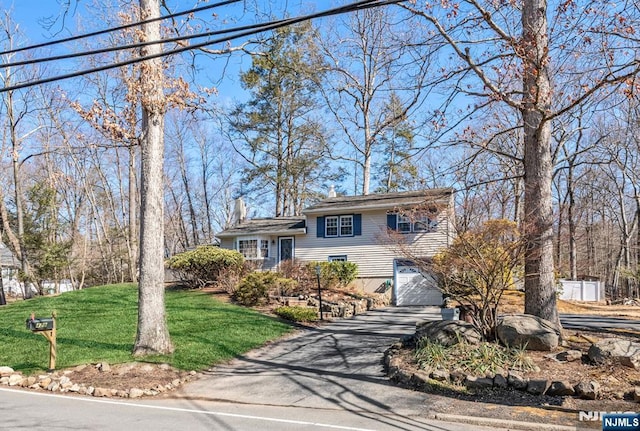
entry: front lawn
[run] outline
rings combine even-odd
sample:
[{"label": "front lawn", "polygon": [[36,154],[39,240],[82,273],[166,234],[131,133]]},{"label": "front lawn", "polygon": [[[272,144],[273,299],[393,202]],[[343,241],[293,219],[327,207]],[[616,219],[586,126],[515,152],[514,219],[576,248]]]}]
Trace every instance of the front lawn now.
[{"label": "front lawn", "polygon": [[[57,311],[57,355],[56,368],[61,369],[81,364],[102,362],[117,363],[135,361],[131,353],[136,333],[137,311],[137,287],[133,284],[120,284],[92,288],[67,293],[53,297],[39,297],[25,301],[17,301],[0,308],[0,366],[9,366],[26,374],[43,370],[48,367],[49,343],[45,338],[26,329],[25,322],[32,312],[37,317],[50,317],[53,311]],[[166,306],[170,335],[175,348],[174,355],[146,358],[148,362],[166,362],[177,368],[185,370],[199,370],[207,368],[214,363],[230,359],[291,331],[292,327],[274,318],[260,314],[250,309],[220,302],[203,291],[166,290]]]}]

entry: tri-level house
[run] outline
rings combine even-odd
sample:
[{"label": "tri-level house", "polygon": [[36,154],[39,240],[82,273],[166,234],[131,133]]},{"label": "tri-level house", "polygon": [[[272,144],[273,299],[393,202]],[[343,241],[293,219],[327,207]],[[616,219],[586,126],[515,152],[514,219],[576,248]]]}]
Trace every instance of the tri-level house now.
[{"label": "tri-level house", "polygon": [[420,271],[414,263],[416,258],[428,259],[450,244],[455,234],[453,222],[453,189],[440,189],[355,196],[336,196],[332,188],[328,198],[306,208],[301,217],[281,217],[244,220],[243,203],[237,202],[237,221],[235,225],[219,233],[221,247],[238,250],[247,259],[255,261],[263,270],[276,270],[281,262],[288,259],[303,261],[349,261],[358,264],[357,287],[370,292],[393,286],[393,300],[396,305],[440,305],[442,297],[432,277]]}]

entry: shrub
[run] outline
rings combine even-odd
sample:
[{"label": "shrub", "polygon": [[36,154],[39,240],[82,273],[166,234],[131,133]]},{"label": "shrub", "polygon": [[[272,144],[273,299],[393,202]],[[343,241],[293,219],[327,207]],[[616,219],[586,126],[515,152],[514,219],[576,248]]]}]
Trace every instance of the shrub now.
[{"label": "shrub", "polygon": [[515,278],[522,270],[524,243],[520,237],[516,224],[506,220],[489,220],[479,229],[462,233],[454,240],[452,245],[434,257],[430,268],[438,278],[439,286],[443,293],[458,303],[470,313],[474,324],[482,333],[485,338],[491,340],[495,338],[499,302],[504,291],[513,287]]},{"label": "shrub", "polygon": [[244,262],[244,258],[238,251],[223,249],[216,246],[200,246],[195,249],[177,254],[167,261],[167,267],[175,272],[180,280],[193,288],[201,288],[210,283],[216,282],[222,274],[228,277],[232,275],[237,275],[241,274]]},{"label": "shrub", "polygon": [[263,304],[268,300],[270,293],[281,295],[287,295],[296,288],[296,281],[282,277],[279,273],[267,271],[263,272],[253,272],[242,279],[238,285],[236,290],[233,295],[234,299],[241,305],[252,306]]},{"label": "shrub", "polygon": [[309,322],[318,320],[317,310],[311,308],[296,306],[283,306],[277,308],[274,310],[275,314],[282,318],[286,320],[297,322]]},{"label": "shrub", "polygon": [[316,288],[316,280],[315,269],[306,263],[301,262],[294,260],[288,260],[281,262],[278,268],[283,277],[297,281],[297,291],[291,293],[296,294],[308,294]]},{"label": "shrub", "polygon": [[321,268],[321,282],[323,288],[339,288],[346,287],[356,279],[358,272],[357,264],[352,262],[340,261],[334,261],[330,262],[310,262],[307,266],[315,275],[315,269],[318,264]]}]

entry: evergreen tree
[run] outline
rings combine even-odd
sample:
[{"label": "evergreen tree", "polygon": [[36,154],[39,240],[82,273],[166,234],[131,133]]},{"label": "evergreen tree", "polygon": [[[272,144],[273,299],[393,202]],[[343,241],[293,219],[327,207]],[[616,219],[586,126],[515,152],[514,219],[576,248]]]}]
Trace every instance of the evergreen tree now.
[{"label": "evergreen tree", "polygon": [[252,67],[241,75],[242,86],[252,94],[250,100],[238,106],[232,113],[230,123],[235,140],[240,142],[236,149],[248,163],[243,176],[250,190],[268,190],[273,196],[275,216],[299,215],[307,199],[312,196],[320,184],[334,178],[322,162],[327,145],[324,127],[317,115],[318,109],[317,92],[323,69],[320,59],[316,54],[310,23],[275,30],[264,46],[264,50],[252,55]]}]

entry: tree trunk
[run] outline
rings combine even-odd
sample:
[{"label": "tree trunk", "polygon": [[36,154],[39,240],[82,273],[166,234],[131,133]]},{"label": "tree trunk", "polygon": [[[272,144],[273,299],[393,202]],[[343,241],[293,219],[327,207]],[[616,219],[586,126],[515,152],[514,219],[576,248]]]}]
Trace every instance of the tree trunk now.
[{"label": "tree trunk", "polygon": [[[173,352],[166,321],[164,298],[164,270],[163,253],[164,247],[163,168],[164,146],[164,117],[166,102],[163,92],[163,75],[161,58],[143,62],[140,75],[142,110],[141,204],[140,223],[140,264],[138,318],[137,334],[133,354],[139,356],[154,354],[167,354]],[[159,0],[140,0],[141,18],[143,20],[160,16],[160,7]],[[160,40],[160,26],[158,21],[142,25],[143,36],[147,41]],[[162,49],[160,43],[143,48],[142,55],[159,53]]]},{"label": "tree trunk", "polygon": [[523,226],[523,233],[527,243],[525,255],[525,313],[534,315],[559,324],[559,318],[557,310],[553,255],[553,220],[551,186],[553,170],[550,143],[550,124],[545,117],[550,108],[551,90],[548,72],[548,42],[546,8],[546,0],[525,0],[523,4],[522,20],[523,24],[523,99],[522,110],[524,133],[524,158],[526,211]]},{"label": "tree trunk", "polygon": [[128,225],[128,257],[129,275],[132,282],[137,282],[138,277],[136,264],[138,255],[137,242],[137,220],[136,216],[137,212],[137,183],[135,171],[136,165],[135,159],[136,157],[136,150],[134,146],[130,144],[129,149],[128,174],[128,208],[129,214]]}]

